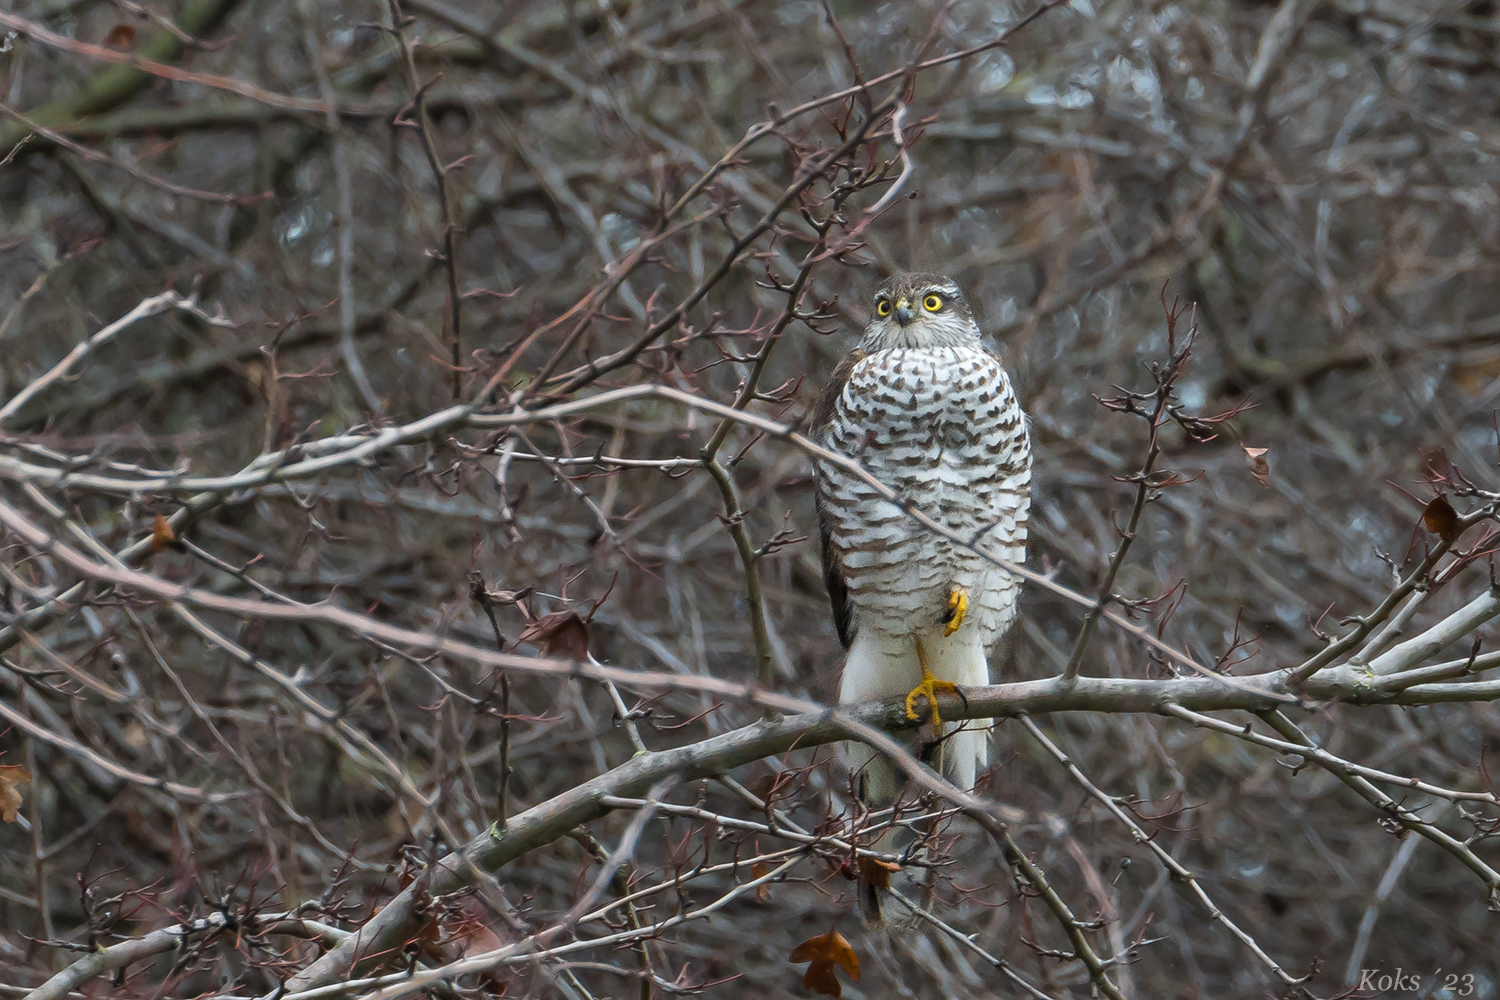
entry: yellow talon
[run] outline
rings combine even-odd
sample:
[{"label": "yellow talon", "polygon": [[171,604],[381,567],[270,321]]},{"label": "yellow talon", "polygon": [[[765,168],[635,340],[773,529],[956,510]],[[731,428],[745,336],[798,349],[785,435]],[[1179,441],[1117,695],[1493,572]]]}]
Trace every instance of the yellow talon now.
[{"label": "yellow talon", "polygon": [[[931,710],[932,721],[935,726],[941,723],[936,695],[941,692],[957,693],[958,689],[957,685],[951,682],[938,679],[931,671],[928,665],[926,655],[920,639],[913,638],[922,674],[922,682],[907,695],[905,704],[908,719],[916,720],[921,717],[914,707],[917,698],[925,696],[928,700]],[[966,595],[959,607],[967,606]]]},{"label": "yellow talon", "polygon": [[960,628],[964,621],[968,610],[968,593],[966,589],[954,587],[950,593],[948,614],[945,619],[946,624],[944,633],[945,637],[953,634]]}]

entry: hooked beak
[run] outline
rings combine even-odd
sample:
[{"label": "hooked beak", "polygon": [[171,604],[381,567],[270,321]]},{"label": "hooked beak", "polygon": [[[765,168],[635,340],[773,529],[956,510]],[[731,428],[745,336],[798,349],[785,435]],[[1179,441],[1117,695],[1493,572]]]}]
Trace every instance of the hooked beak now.
[{"label": "hooked beak", "polygon": [[915,315],[911,305],[911,301],[905,297],[900,297],[897,301],[895,306],[894,315],[899,325],[904,328],[914,319]]}]

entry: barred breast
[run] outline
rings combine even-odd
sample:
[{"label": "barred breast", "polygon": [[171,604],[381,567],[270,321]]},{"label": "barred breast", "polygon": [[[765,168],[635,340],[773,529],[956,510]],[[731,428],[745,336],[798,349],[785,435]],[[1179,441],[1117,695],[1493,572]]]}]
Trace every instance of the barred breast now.
[{"label": "barred breast", "polygon": [[[823,434],[824,446],[858,461],[880,481],[963,538],[1016,563],[1024,558],[1031,464],[1025,420],[1006,373],[998,360],[978,346],[890,349],[872,353],[855,364],[835,404]],[[824,464],[819,470],[819,501],[830,545],[841,562],[855,630],[871,629],[894,638],[938,629],[954,586],[970,591],[969,618],[987,645],[1011,622],[1019,580],[962,546],[926,530],[867,484]]]}]

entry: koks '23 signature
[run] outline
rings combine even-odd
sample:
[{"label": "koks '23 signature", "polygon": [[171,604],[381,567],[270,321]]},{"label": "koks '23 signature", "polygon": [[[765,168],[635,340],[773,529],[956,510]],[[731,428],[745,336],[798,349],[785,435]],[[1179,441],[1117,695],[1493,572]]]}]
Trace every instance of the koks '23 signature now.
[{"label": "koks '23 signature", "polygon": [[[1372,991],[1377,993],[1400,992],[1417,992],[1422,986],[1423,975],[1407,972],[1399,966],[1393,973],[1377,969],[1360,969],[1361,976],[1358,987],[1360,991]],[[1469,974],[1443,974],[1440,968],[1432,977],[1442,984],[1442,988],[1454,996],[1464,997],[1473,995],[1474,989],[1474,977]]]}]

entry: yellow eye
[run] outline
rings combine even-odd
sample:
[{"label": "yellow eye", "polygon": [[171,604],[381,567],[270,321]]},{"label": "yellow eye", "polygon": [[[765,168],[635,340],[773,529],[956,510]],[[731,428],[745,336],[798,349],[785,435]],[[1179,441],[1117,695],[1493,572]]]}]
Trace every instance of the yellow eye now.
[{"label": "yellow eye", "polygon": [[936,294],[929,294],[923,300],[923,307],[930,312],[938,312],[943,308],[944,304],[942,297]]},{"label": "yellow eye", "polygon": [[887,299],[883,298],[877,301],[876,308],[877,314],[881,317],[886,317],[890,315],[891,311],[891,302]]}]

